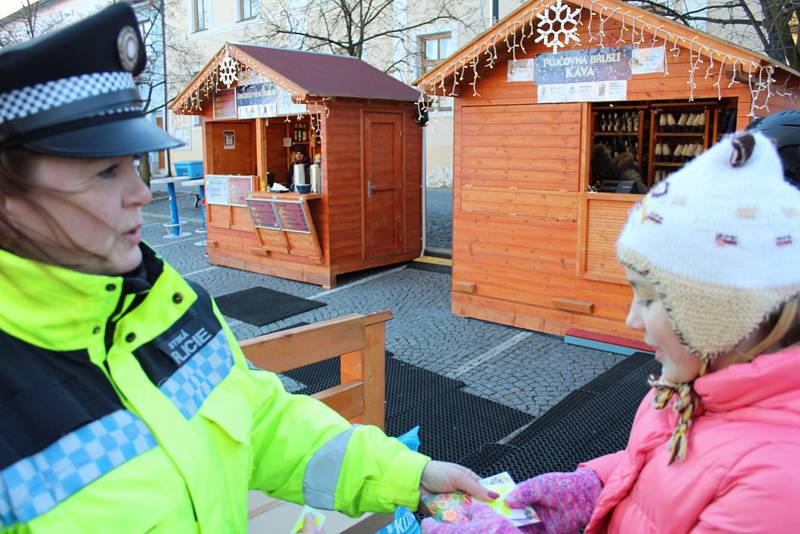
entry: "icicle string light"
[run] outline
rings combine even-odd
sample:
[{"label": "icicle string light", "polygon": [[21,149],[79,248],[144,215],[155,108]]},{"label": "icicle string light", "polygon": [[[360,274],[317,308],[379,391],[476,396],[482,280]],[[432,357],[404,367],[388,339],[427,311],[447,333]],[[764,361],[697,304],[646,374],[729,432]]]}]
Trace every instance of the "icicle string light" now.
[{"label": "icicle string light", "polygon": [[[629,42],[635,47],[644,43],[649,33],[653,38],[648,42],[655,48],[661,39],[664,50],[664,77],[671,76],[668,63],[680,57],[682,46],[690,49],[689,68],[689,99],[693,101],[697,84],[697,75],[700,65],[708,64],[703,72],[705,80],[713,76],[714,68],[718,68],[716,82],[711,86],[717,90],[717,97],[722,99],[722,82],[726,74],[726,67],[732,67],[728,88],[740,83],[738,70],[747,68],[759,76],[756,81],[751,74],[749,86],[754,103],[754,110],[767,109],[767,102],[771,96],[777,95],[797,100],[800,83],[796,88],[789,88],[788,82],[779,90],[774,89],[775,79],[771,74],[775,69],[771,66],[765,66],[753,60],[745,59],[715,50],[710,46],[698,42],[698,35],[691,38],[670,32],[661,24],[655,25],[642,20],[640,15],[633,17],[629,11],[622,12],[620,7],[611,8],[599,0],[580,0],[571,2],[589,10],[588,24],[584,23],[590,44],[598,41],[601,48],[606,46],[606,23],[615,16],[623,20],[618,42]],[[515,51],[518,46],[526,55],[525,39],[533,39],[536,33],[535,26],[537,14],[555,4],[557,0],[540,0],[533,3],[515,19],[474,47],[469,55],[442,68],[442,74],[456,78],[453,87],[448,88],[449,94],[458,94],[458,82],[463,82],[468,69],[472,71],[472,79],[468,81],[474,96],[479,96],[477,89],[479,58],[484,58],[485,66],[493,69],[499,60],[496,49],[497,42],[505,41],[510,52],[512,64],[519,61]],[[426,94],[435,94],[443,92],[436,77],[437,86],[428,83],[422,88]]]},{"label": "icicle string light", "polygon": [[[718,98],[722,98],[722,83],[726,75],[726,68],[730,68],[728,89],[742,82],[745,68],[749,72],[748,85],[752,98],[751,115],[760,110],[767,110],[770,97],[779,96],[797,101],[800,85],[789,87],[790,75],[779,89],[775,87],[774,67],[718,51],[706,44],[698,42],[699,36],[691,38],[670,32],[661,24],[652,24],[618,7],[610,8],[601,0],[578,0],[570,3],[589,10],[588,23],[584,23],[590,44],[599,42],[600,47],[606,47],[606,22],[615,17],[621,20],[621,28],[616,43],[631,43],[635,49],[646,42],[655,48],[663,38],[664,58],[664,77],[670,76],[669,62],[680,58],[681,46],[689,48],[689,100],[694,100],[698,72],[702,72],[705,80],[711,78],[717,67],[717,75],[712,87],[716,89]],[[498,42],[505,42],[513,69],[518,61],[517,47],[527,56],[531,51],[526,45],[525,39],[535,40],[536,34],[536,21],[539,13],[555,4],[557,0],[541,0],[534,2],[515,19],[473,47],[467,55],[441,67],[433,82],[428,82],[421,88],[423,93],[434,96],[456,96],[469,70],[473,77],[467,81],[472,88],[472,96],[480,96],[477,89],[480,67],[494,68],[499,60],[496,46]],[[183,113],[194,113],[202,110],[215,93],[220,90],[219,62],[227,55],[234,58],[239,69],[251,70],[243,62],[248,56],[240,56],[236,48],[226,46],[218,55],[217,65],[210,70],[203,79],[196,80],[185,93],[178,107]],[[428,109],[425,99],[420,96],[420,109]],[[707,64],[703,72],[698,70],[702,64]],[[451,86],[448,82],[448,75],[454,78]],[[647,34],[653,37],[647,42]]]}]

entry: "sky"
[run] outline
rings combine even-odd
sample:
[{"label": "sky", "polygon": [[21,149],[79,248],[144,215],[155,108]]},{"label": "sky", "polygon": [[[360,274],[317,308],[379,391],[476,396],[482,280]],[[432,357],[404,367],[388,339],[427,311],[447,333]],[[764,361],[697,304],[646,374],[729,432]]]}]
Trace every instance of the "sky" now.
[{"label": "sky", "polygon": [[0,0],[0,18],[4,17],[18,10],[23,4],[22,0]]}]

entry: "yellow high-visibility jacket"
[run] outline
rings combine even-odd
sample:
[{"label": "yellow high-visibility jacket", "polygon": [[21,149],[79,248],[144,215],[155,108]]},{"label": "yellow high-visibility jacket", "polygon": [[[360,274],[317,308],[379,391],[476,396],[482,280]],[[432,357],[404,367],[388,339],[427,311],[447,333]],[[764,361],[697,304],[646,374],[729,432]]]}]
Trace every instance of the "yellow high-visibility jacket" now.
[{"label": "yellow high-visibility jacket", "polygon": [[0,249],[0,532],[103,532],[197,532],[222,533],[247,531],[247,489],[258,489],[278,498],[354,515],[367,511],[389,512],[399,505],[417,509],[421,473],[429,458],[411,451],[373,426],[353,426],[328,407],[310,397],[287,394],[275,374],[250,367],[208,293],[185,280],[149,248],[143,245],[144,262],[137,272],[124,276],[89,275],[28,260]]}]

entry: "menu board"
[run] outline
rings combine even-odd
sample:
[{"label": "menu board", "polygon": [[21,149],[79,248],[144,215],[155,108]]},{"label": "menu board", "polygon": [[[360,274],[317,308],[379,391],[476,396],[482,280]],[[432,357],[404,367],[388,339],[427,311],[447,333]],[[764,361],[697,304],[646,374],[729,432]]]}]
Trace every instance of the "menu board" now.
[{"label": "menu board", "polygon": [[253,223],[256,228],[263,228],[281,230],[280,225],[275,211],[273,202],[268,199],[261,199],[247,198],[246,201]]},{"label": "menu board", "polygon": [[258,228],[265,228],[290,232],[311,233],[306,209],[303,201],[288,200],[247,198],[246,203],[254,226]]},{"label": "menu board", "polygon": [[231,175],[206,175],[205,180],[205,187],[206,203],[211,204],[234,206],[246,206],[246,199],[252,191],[253,176]]},{"label": "menu board", "polygon": [[230,118],[237,118],[236,103],[236,98],[235,91],[231,89],[218,92],[213,94],[213,111],[215,119]]},{"label": "menu board", "polygon": [[285,231],[292,231],[296,232],[309,233],[309,227],[305,212],[303,208],[302,202],[296,201],[275,201],[275,206],[281,227]]},{"label": "menu board", "polygon": [[228,176],[228,185],[229,205],[240,206],[246,206],[246,199],[252,191],[252,176]]},{"label": "menu board", "polygon": [[207,204],[229,205],[228,176],[218,175],[205,175],[205,200]]}]

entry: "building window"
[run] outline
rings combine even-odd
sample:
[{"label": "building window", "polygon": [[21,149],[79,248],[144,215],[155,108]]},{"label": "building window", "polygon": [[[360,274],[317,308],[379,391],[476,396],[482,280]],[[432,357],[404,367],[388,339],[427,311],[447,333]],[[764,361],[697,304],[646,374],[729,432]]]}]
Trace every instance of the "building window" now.
[{"label": "building window", "polygon": [[191,0],[193,20],[193,31],[198,32],[208,28],[210,11],[209,0]]},{"label": "building window", "polygon": [[253,18],[258,15],[260,0],[238,0],[239,16],[239,20],[245,20]]},{"label": "building window", "polygon": [[423,73],[431,70],[451,54],[454,50],[454,43],[451,32],[420,36],[421,65],[421,69]]}]

